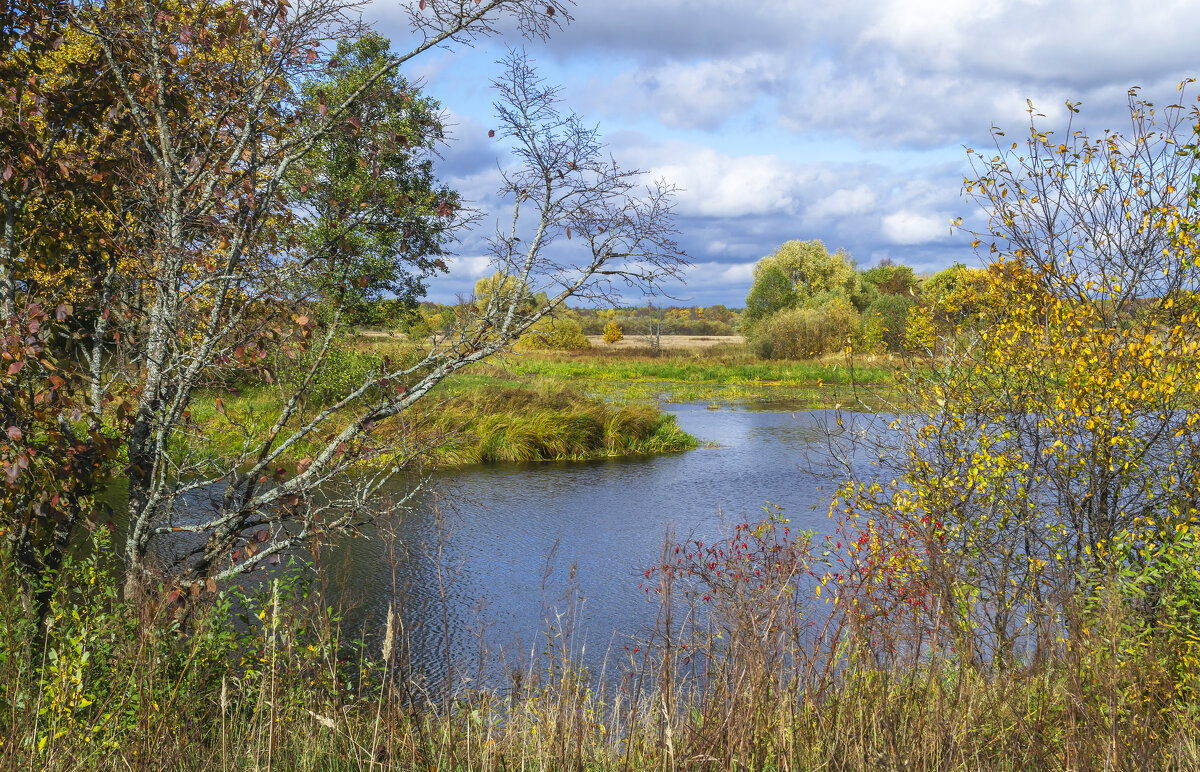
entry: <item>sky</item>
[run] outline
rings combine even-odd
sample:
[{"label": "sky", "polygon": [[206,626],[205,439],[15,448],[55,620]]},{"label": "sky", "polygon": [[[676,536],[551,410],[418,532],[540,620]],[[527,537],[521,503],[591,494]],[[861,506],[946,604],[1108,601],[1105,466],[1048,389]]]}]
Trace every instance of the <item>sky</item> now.
[{"label": "sky", "polygon": [[[664,304],[741,307],[751,284],[753,264],[788,239],[821,239],[830,249],[845,248],[863,269],[885,258],[931,273],[957,262],[980,265],[969,234],[950,228],[954,217],[981,228],[987,213],[963,195],[963,179],[971,172],[965,148],[989,149],[993,125],[1013,136],[1029,132],[1028,100],[1036,107],[1042,128],[1062,129],[1068,115],[1065,100],[1083,103],[1075,124],[1092,132],[1128,126],[1127,94],[1131,86],[1162,107],[1180,100],[1178,83],[1199,73],[1194,32],[1200,25],[1200,2],[1164,0],[845,0],[838,2],[691,0],[576,0],[569,24],[542,42],[506,35],[415,59],[403,73],[442,104],[452,140],[441,150],[440,176],[486,213],[480,227],[455,246],[450,274],[431,281],[429,299],[448,303],[490,272],[482,240],[507,213],[496,195],[504,150],[486,135],[495,124],[491,84],[507,45],[522,45],[545,79],[561,86],[564,105],[598,128],[617,163],[678,185],[675,225],[692,264],[683,283],[666,285]],[[368,20],[400,49],[411,40],[402,6],[394,0],[374,0],[364,9]],[[627,294],[625,303],[642,305],[646,298]],[[1194,85],[1183,93],[1192,103],[1200,89]]]}]

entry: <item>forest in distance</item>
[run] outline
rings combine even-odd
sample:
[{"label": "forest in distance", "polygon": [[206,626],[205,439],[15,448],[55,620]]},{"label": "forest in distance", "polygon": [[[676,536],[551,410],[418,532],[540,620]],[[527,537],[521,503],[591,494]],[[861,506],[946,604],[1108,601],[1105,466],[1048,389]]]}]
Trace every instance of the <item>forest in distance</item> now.
[{"label": "forest in distance", "polygon": [[[1026,127],[992,130],[993,148],[968,151],[963,191],[981,219],[954,222],[976,253],[925,275],[889,258],[861,267],[847,251],[801,232],[758,258],[743,305],[669,305],[690,266],[675,185],[623,166],[595,126],[572,110],[527,52],[572,24],[573,4],[524,0],[421,0],[402,7],[412,47],[397,46],[343,0],[185,2],[0,0],[0,561],[0,767],[19,769],[754,769],[1192,769],[1200,766],[1200,109],[1186,82],[1165,108],[1129,90],[1117,129],[1084,131],[1077,102],[1056,122],[1029,106]],[[639,556],[627,586],[649,623],[600,656],[584,621],[611,598],[581,598],[574,562],[561,600],[526,566],[515,585],[543,604],[532,655],[500,660],[501,679],[482,678],[490,652],[452,578],[529,558],[490,551],[474,564],[455,563],[455,524],[432,484],[478,476],[478,499],[538,488],[544,501],[595,482],[628,493],[675,459],[713,459],[694,490],[721,491],[719,446],[681,426],[681,405],[707,418],[780,411],[737,435],[746,454],[767,434],[822,447],[821,528],[800,527],[798,514],[749,495],[754,517],[717,517],[649,546],[645,533],[586,529],[579,506],[544,521],[585,534],[593,571]],[[442,50],[509,36],[526,42],[505,52],[492,81],[500,227],[483,242],[489,270],[452,304],[429,301],[432,283],[452,272],[452,251],[484,218],[442,172],[448,115],[412,69]],[[371,542],[370,578],[397,576],[406,560],[423,560],[425,586],[386,597],[370,629],[341,600],[356,594],[322,558],[343,545]],[[762,457],[766,487],[816,485],[790,463]],[[492,548],[487,519],[457,525]],[[533,517],[516,503],[505,528],[528,527]]]}]

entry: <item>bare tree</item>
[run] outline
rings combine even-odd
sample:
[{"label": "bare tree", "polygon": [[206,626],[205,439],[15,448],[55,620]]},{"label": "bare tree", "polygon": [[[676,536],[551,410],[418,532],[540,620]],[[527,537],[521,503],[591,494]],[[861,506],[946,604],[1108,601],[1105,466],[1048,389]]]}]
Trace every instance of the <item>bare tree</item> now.
[{"label": "bare tree", "polygon": [[[371,83],[425,50],[491,32],[505,14],[528,34],[543,35],[565,15],[562,8],[518,0],[483,2],[424,0],[409,10],[424,41],[409,53],[389,60],[369,82],[338,104],[319,103],[317,121],[304,119],[295,84],[321,60],[322,43],[360,32],[337,0],[314,0],[299,7],[261,1],[181,12],[143,0],[115,9],[86,2],[73,7],[74,23],[93,38],[133,125],[141,176],[136,198],[119,219],[126,241],[139,243],[138,259],[107,281],[88,357],[93,423],[101,423],[115,402],[126,435],[130,472],[126,592],[139,593],[164,542],[175,546],[169,571],[183,581],[220,580],[269,561],[309,540],[330,538],[386,513],[378,495],[424,448],[409,431],[412,411],[447,376],[508,348],[520,334],[571,297],[605,298],[620,284],[651,287],[678,274],[685,262],[671,226],[672,189],[661,184],[639,187],[639,173],[622,170],[605,152],[596,132],[558,107],[557,93],[539,79],[523,54],[509,54],[497,86],[500,138],[509,140],[517,163],[505,168],[503,193],[512,203],[511,225],[490,240],[496,269],[549,298],[533,308],[513,294],[498,293],[466,312],[429,352],[402,362],[390,361],[317,412],[306,409],[341,327],[338,308],[319,326],[303,312],[305,270],[337,250],[301,249],[288,236],[291,222],[304,216],[288,198],[288,180],[325,132],[350,120],[354,101]],[[275,384],[282,407],[277,416],[240,415],[241,450],[232,458],[196,452],[211,428],[192,413],[196,397],[203,389],[248,370]],[[290,379],[269,365],[303,353]],[[390,505],[398,508],[411,498],[411,490]],[[461,223],[461,213],[447,210],[445,218]]]}]

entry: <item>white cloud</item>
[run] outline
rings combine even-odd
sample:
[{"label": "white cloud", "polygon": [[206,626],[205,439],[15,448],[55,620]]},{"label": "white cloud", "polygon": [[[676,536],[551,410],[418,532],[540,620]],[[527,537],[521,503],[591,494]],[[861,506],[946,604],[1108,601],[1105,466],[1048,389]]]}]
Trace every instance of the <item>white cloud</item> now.
[{"label": "white cloud", "polygon": [[753,276],[753,271],[756,260],[733,264],[713,262],[694,263],[688,270],[687,275],[689,285],[711,286],[738,286],[751,283]]},{"label": "white cloud", "polygon": [[453,256],[448,259],[451,279],[466,280],[472,282],[491,273],[491,259],[486,256]]},{"label": "white cloud", "polygon": [[877,202],[877,196],[874,190],[866,185],[859,185],[853,188],[843,188],[834,190],[818,198],[815,203],[807,208],[806,213],[809,217],[838,217],[848,215],[857,215],[865,213],[873,209]]},{"label": "white cloud", "polygon": [[884,216],[881,222],[883,235],[892,243],[900,245],[914,245],[949,239],[950,234],[949,218],[933,216],[910,211],[901,211]]},{"label": "white cloud", "polygon": [[794,167],[776,156],[729,156],[708,148],[694,148],[689,151],[678,147],[674,162],[657,165],[650,172],[651,177],[664,179],[680,187],[678,212],[685,215],[726,218],[759,215],[795,213],[798,202],[797,193],[804,180]]},{"label": "white cloud", "polygon": [[[1184,0],[922,0],[864,0],[852,3],[734,3],[727,0],[607,0],[601,3],[577,1],[574,24],[531,50],[551,82],[564,82],[567,101],[600,124],[618,161],[681,186],[677,210],[681,244],[699,261],[686,292],[745,295],[747,266],[785,240],[820,238],[832,247],[845,246],[865,264],[887,256],[927,270],[971,257],[964,239],[949,234],[949,218],[959,215],[978,223],[980,210],[960,198],[967,145],[987,152],[993,123],[1018,141],[1027,131],[1026,98],[1045,114],[1038,126],[1061,131],[1067,117],[1063,100],[1082,100],[1083,112],[1073,120],[1091,132],[1127,126],[1126,90],[1136,84],[1160,107],[1179,99],[1173,86],[1196,66],[1194,31],[1200,24],[1200,3]],[[485,105],[477,112],[452,117],[463,150],[450,149],[443,167],[451,185],[486,207],[496,205],[495,144],[485,140],[490,118]],[[434,97],[443,86],[466,103],[482,99],[500,45],[486,42],[479,47],[426,70]],[[484,252],[477,234],[460,246],[470,255]],[[477,278],[483,271],[468,257],[460,268]],[[494,211],[479,229],[486,236],[502,211]]]}]

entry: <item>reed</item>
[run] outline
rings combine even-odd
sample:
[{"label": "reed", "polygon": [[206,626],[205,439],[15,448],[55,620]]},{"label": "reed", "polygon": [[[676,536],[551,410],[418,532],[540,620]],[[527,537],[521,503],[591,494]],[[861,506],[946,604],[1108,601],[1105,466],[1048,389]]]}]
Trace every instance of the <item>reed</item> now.
[{"label": "reed", "polygon": [[719,543],[666,540],[658,563],[647,570],[642,587],[659,602],[659,622],[649,637],[610,654],[599,673],[581,667],[586,643],[577,631],[578,601],[547,610],[545,643],[534,660],[510,673],[511,688],[490,690],[453,683],[437,694],[402,665],[405,632],[394,609],[378,638],[347,642],[324,596],[285,573],[256,593],[167,594],[147,608],[129,609],[114,595],[105,534],[97,534],[93,556],[70,562],[54,580],[52,614],[41,625],[20,601],[24,593],[7,561],[0,569],[0,767],[7,769],[334,770],[404,769],[789,770],[1195,769],[1200,763],[1195,695],[1155,691],[1171,661],[1152,651],[1119,666],[1108,658],[1127,644],[1122,598],[1086,606],[1088,630],[1047,660],[997,672],[964,664],[937,647],[881,648],[843,604],[824,604],[811,590],[823,545],[775,520],[741,526]]}]

